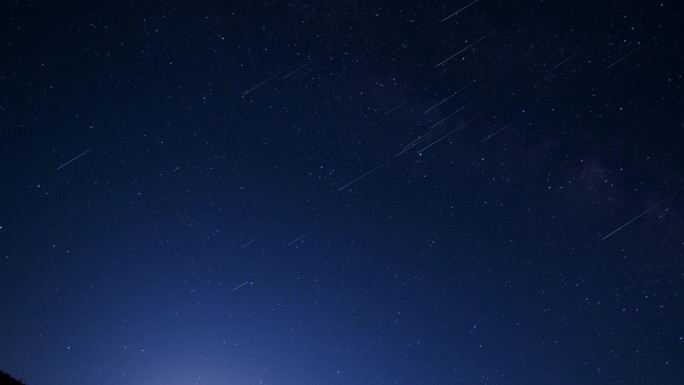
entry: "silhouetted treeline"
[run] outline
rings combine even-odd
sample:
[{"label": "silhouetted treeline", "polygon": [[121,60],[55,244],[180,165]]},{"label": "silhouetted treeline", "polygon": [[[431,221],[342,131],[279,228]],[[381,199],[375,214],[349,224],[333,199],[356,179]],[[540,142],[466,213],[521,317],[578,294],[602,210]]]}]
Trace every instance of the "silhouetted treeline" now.
[{"label": "silhouetted treeline", "polygon": [[0,370],[0,385],[27,385],[22,382],[14,378],[8,374],[3,371]]}]

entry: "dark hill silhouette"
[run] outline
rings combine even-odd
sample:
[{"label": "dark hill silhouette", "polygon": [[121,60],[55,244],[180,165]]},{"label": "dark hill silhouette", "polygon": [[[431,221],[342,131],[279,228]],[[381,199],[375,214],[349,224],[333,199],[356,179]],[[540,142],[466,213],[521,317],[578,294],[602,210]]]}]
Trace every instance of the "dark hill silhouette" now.
[{"label": "dark hill silhouette", "polygon": [[27,385],[22,382],[14,378],[8,374],[3,371],[0,371],[0,385]]}]

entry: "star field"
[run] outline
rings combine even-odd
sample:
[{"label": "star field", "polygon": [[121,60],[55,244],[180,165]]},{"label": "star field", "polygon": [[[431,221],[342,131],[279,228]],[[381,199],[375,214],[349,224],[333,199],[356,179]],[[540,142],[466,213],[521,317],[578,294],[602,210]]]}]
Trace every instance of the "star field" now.
[{"label": "star field", "polygon": [[684,222],[682,218],[684,147],[684,58],[681,5],[674,1],[650,2],[503,1],[417,2],[399,1],[297,2],[13,2],[0,4],[0,184],[0,369],[31,385],[52,384],[679,384],[684,373]]}]

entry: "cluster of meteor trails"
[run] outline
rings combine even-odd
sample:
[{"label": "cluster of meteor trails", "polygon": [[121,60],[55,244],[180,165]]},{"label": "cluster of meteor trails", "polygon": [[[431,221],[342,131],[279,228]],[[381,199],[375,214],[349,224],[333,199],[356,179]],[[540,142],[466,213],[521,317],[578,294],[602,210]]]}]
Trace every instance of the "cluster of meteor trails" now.
[{"label": "cluster of meteor trails", "polygon": [[[428,131],[419,135],[413,140],[401,148],[394,157],[394,159],[411,150],[415,150],[417,154],[421,154],[457,132],[467,127],[479,118],[479,115],[462,123],[450,130],[444,130],[448,123],[461,112],[488,93],[484,92],[459,107],[432,125]],[[495,30],[485,34],[436,64],[435,68],[445,66],[453,59],[462,55],[495,34]],[[343,191],[372,174],[378,170],[389,165],[391,159],[372,168],[338,188],[337,192]],[[679,193],[679,191],[672,194],[616,229],[601,239],[604,240],[608,238]],[[446,103],[456,96],[472,87],[476,82],[474,80],[424,111],[425,115]],[[483,138],[482,142],[486,142],[521,120],[525,117],[525,111],[500,128]],[[481,0],[475,0],[443,18],[440,22],[445,22],[457,16],[470,8]],[[641,49],[643,45],[638,46],[608,65],[605,69],[610,69]],[[574,58],[594,44],[590,44],[578,50],[552,67],[556,69]],[[243,93],[242,98],[279,76],[280,71]],[[384,113],[385,117],[415,100],[410,98],[391,108]],[[310,65],[315,60],[310,60],[282,78],[285,79]]]},{"label": "cluster of meteor trails", "polygon": [[[419,155],[468,126],[479,118],[479,115],[459,124],[453,129],[445,129],[450,121],[481,98],[487,95],[486,90],[457,108],[432,125],[428,131],[419,135],[413,140],[401,148],[393,158],[372,168],[338,188],[338,192],[345,190],[382,168],[388,166],[392,160],[411,150]],[[453,59],[469,52],[473,52],[476,46],[495,34],[495,30],[481,36],[453,54],[436,63],[435,67],[444,67]],[[646,214],[663,204],[682,191],[682,189],[673,193],[606,235],[601,240],[605,240]],[[427,115],[448,102],[454,97],[471,88],[477,81],[472,81],[441,100],[423,112]],[[486,142],[524,118],[526,113],[523,111],[520,115],[514,118],[500,128],[483,138],[482,142]],[[244,98],[280,76],[284,71],[279,71],[242,93],[241,97]],[[481,0],[475,0],[444,17],[440,22],[445,22],[470,9]],[[610,69],[629,57],[644,47],[640,44],[608,65],[605,69]],[[555,69],[568,62],[590,47],[598,43],[594,42],[576,51],[553,66]],[[282,77],[283,81],[308,67],[317,60],[320,56],[309,60]],[[416,98],[410,98],[391,108],[384,113],[385,117],[413,102]],[[88,149],[57,168],[59,170],[67,166],[92,150]],[[310,234],[313,230],[285,245],[290,246]],[[246,247],[257,240],[256,238],[244,244],[242,248]],[[235,291],[247,283],[247,281],[234,289]]]}]

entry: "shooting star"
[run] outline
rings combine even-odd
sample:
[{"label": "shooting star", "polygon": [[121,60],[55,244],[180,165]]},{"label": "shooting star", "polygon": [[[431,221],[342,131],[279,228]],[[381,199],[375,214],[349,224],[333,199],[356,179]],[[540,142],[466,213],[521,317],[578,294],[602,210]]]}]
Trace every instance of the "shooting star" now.
[{"label": "shooting star", "polygon": [[586,47],[584,47],[570,56],[560,62],[553,67],[555,69],[560,66],[566,62],[570,60],[586,49]]},{"label": "shooting star", "polygon": [[626,54],[616,61],[606,67],[606,69],[609,69],[631,55],[636,52],[640,49],[644,47],[642,46],[640,46]]},{"label": "shooting star", "polygon": [[290,73],[283,77],[283,80],[293,75],[302,69],[306,68],[308,66],[313,62],[316,60],[314,59],[312,60],[311,60],[305,64],[296,69]]},{"label": "shooting star", "polygon": [[455,57],[473,46],[488,37],[495,33],[492,31],[464,48],[446,59],[436,65],[435,67],[438,67],[444,64]]},{"label": "shooting star", "polygon": [[499,133],[507,128],[519,120],[524,116],[524,113],[500,129],[489,135],[484,139],[483,140],[482,142],[484,142],[488,140]]},{"label": "shooting star", "polygon": [[58,167],[56,170],[59,170],[64,167],[68,165],[73,162],[79,158],[92,150],[93,149],[88,149],[79,155],[75,157],[67,162]]},{"label": "shooting star", "polygon": [[476,0],[472,2],[463,7],[445,18],[440,21],[443,22],[451,18],[452,17],[457,15],[462,11],[468,8],[472,5],[476,3],[481,0]]},{"label": "shooting star", "polygon": [[475,82],[476,81],[474,81],[469,84],[468,85],[463,87],[450,96],[444,99],[424,112],[426,114],[435,108],[447,101],[461,92],[467,89],[472,86]]},{"label": "shooting star", "polygon": [[279,71],[279,72],[267,79],[260,83],[254,87],[244,92],[242,96],[244,98],[246,95],[260,87],[269,81],[273,79],[279,75],[282,71]]},{"label": "shooting star", "polygon": [[337,190],[338,192],[342,190],[370,174],[383,166],[382,164],[378,166],[367,172],[355,179],[341,187]]},{"label": "shooting star", "polygon": [[395,158],[399,156],[415,146],[415,143],[411,143],[405,147],[398,153],[394,156]]},{"label": "shooting star", "polygon": [[419,135],[418,137],[408,144],[403,147],[401,151],[394,156],[395,158],[399,156],[422,142],[426,140],[433,135],[439,130],[439,126],[455,115],[457,113],[465,108],[486,94],[485,92],[450,114],[435,124],[431,126],[430,130],[424,134]]},{"label": "shooting star", "polygon": [[465,105],[452,112],[452,113],[448,115],[444,118],[439,121],[432,126],[430,127],[433,128],[434,128],[440,125],[452,117],[457,113],[464,109],[469,103]]},{"label": "shooting star", "polygon": [[654,205],[631,220],[619,227],[609,234],[602,238],[602,240],[604,240],[608,238],[622,229],[641,217],[662,204],[673,197],[674,196],[680,193],[683,190],[679,190]]},{"label": "shooting star", "polygon": [[423,134],[419,135],[418,137],[408,144],[404,146],[400,152],[395,155],[395,157],[397,157],[402,154],[424,141],[436,133],[439,129],[440,128],[434,128]]},{"label": "shooting star", "polygon": [[384,113],[384,115],[387,115],[397,109],[404,105],[412,100],[413,99],[409,99],[392,108]]},{"label": "shooting star", "polygon": [[457,113],[461,111],[479,99],[487,93],[483,93],[464,105],[453,112],[438,122],[434,124],[431,128],[434,128],[440,125],[445,122],[451,118]]},{"label": "shooting star", "polygon": [[243,248],[251,244],[257,240],[257,238],[255,238],[250,241],[241,246],[241,248]]},{"label": "shooting star", "polygon": [[294,240],[288,243],[286,246],[290,246],[295,243],[299,241],[312,233],[315,230],[311,230],[306,233],[302,235]]},{"label": "shooting star", "polygon": [[232,290],[233,293],[235,291],[242,287],[248,283],[250,282],[246,281],[245,282],[239,285],[233,289]]},{"label": "shooting star", "polygon": [[429,148],[442,140],[463,128],[473,121],[480,117],[479,116],[472,119],[453,130],[446,134],[441,137],[427,146],[418,151],[418,153],[422,153],[425,150]]},{"label": "shooting star", "polygon": [[399,156],[417,145],[433,135],[435,134],[438,129],[436,128],[431,130],[426,133],[419,136],[411,142],[403,147],[401,151],[394,156],[395,158]]}]

